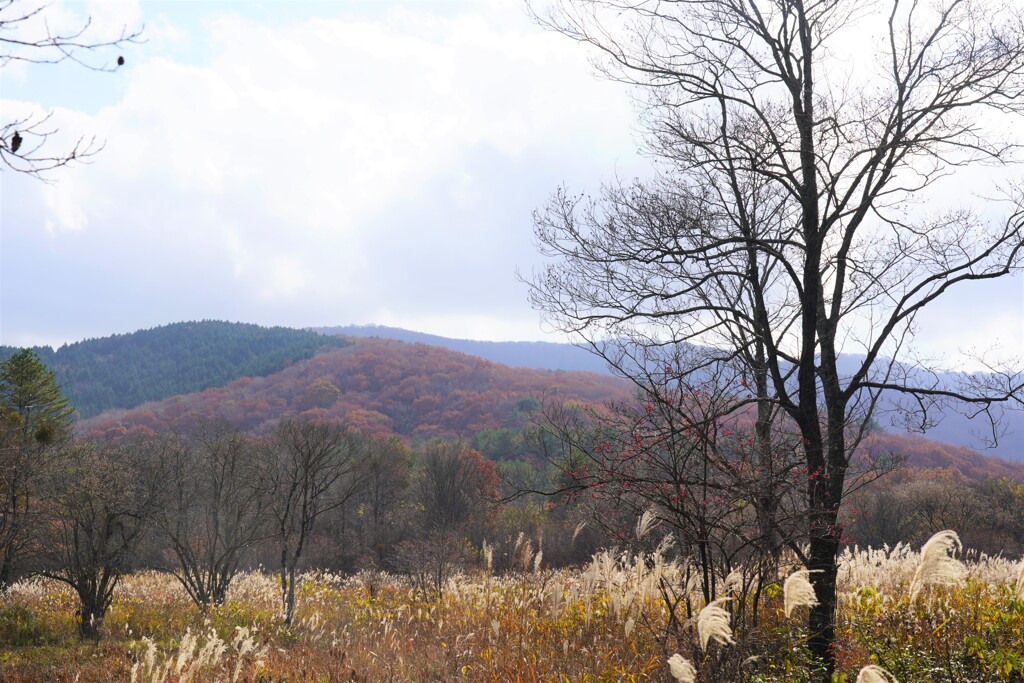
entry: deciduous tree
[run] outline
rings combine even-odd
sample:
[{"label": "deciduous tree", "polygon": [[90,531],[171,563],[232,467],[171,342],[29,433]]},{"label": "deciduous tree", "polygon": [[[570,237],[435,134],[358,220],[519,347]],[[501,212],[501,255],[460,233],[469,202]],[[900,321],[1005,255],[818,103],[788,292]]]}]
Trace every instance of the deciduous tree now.
[{"label": "deciduous tree", "polygon": [[242,567],[248,550],[269,534],[270,476],[270,445],[264,441],[244,435],[223,420],[212,418],[203,421],[188,435],[177,437],[168,435],[145,439],[141,446],[149,452],[150,476],[161,490],[160,505],[153,515],[156,526],[176,560],[174,573],[195,603],[204,608],[223,603],[232,580]]},{"label": "deciduous tree", "polygon": [[[809,617],[812,650],[832,672],[838,554],[843,531],[837,520],[853,452],[884,391],[902,399],[899,406],[918,426],[926,426],[936,402],[949,402],[996,419],[995,408],[1021,399],[1021,375],[999,367],[954,386],[940,384],[928,369],[891,360],[906,354],[920,311],[952,290],[1019,272],[1024,248],[1024,202],[1019,184],[991,188],[983,204],[972,205],[949,182],[969,166],[1005,168],[1016,161],[1017,143],[1003,135],[1024,110],[1024,18],[1019,4],[966,0],[939,0],[933,3],[778,0],[567,0],[536,14],[545,24],[596,49],[606,74],[640,88],[648,148],[663,169],[654,181],[608,187],[596,200],[559,192],[536,218],[536,240],[553,261],[532,283],[532,300],[553,325],[584,340],[645,390],[652,374],[686,377],[729,366],[745,393],[723,406],[724,416],[757,404],[779,410],[798,435],[804,467],[809,551],[793,546],[811,572],[818,600]],[[683,345],[691,349],[685,366],[663,362]],[[860,354],[844,367],[840,353]]]},{"label": "deciduous tree", "polygon": [[348,503],[361,489],[366,476],[363,459],[366,441],[364,437],[335,423],[291,420],[282,422],[276,433],[276,458],[270,473],[272,494],[270,508],[273,517],[274,533],[280,555],[282,606],[286,623],[290,624],[294,615],[296,574],[300,561],[321,516]]},{"label": "deciduous tree", "polygon": [[120,577],[131,568],[134,553],[145,531],[157,498],[156,491],[141,474],[139,452],[128,442],[115,445],[84,442],[69,443],[61,467],[49,471],[43,494],[41,523],[35,531],[44,548],[36,560],[38,573],[67,584],[79,597],[78,622],[81,638],[97,638]]}]

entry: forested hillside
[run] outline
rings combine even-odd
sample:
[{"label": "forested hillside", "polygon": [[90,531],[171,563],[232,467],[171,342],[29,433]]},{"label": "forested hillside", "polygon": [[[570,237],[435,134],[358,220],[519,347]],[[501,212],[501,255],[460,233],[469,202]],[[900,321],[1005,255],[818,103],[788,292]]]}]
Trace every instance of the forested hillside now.
[{"label": "forested hillside", "polygon": [[[68,344],[55,350],[50,347],[37,347],[33,350],[55,374],[64,394],[84,419],[112,408],[131,408],[146,402],[220,386],[242,377],[262,376],[278,372],[293,363],[311,358],[319,349],[343,347],[349,343],[341,339],[325,337],[312,332],[280,327],[269,328],[248,324],[213,321],[177,323],[146,330]],[[0,349],[0,361],[9,357],[18,349],[2,345]]]},{"label": "forested hillside", "polygon": [[[284,417],[335,419],[370,436],[394,435],[423,441],[435,438],[465,440],[490,459],[530,457],[529,448],[523,442],[523,430],[534,422],[534,412],[546,397],[597,405],[632,400],[632,385],[611,376],[582,372],[516,369],[438,347],[387,340],[366,338],[353,340],[349,346],[324,352],[271,375],[244,377],[221,386],[142,405],[132,410],[107,412],[80,423],[80,431],[114,432],[138,429],[158,431],[183,428],[205,416],[218,415],[253,435],[270,433]],[[1024,466],[982,454],[976,451],[890,430],[873,434],[865,448],[874,454],[901,454],[910,468],[948,468],[974,480],[996,477],[1024,478]]]},{"label": "forested hillside", "polygon": [[322,353],[277,373],[262,377],[247,377],[197,393],[169,398],[128,411],[104,414],[82,424],[81,429],[103,430],[142,427],[159,431],[191,417],[218,414],[249,433],[270,432],[283,417],[338,418],[364,433],[378,435],[395,434],[406,437],[470,439],[475,435],[523,425],[527,415],[546,394],[556,394],[561,399],[596,403],[631,400],[633,390],[625,381],[590,373],[515,369],[437,347],[376,339],[360,339],[348,346]]},{"label": "forested hillside", "polygon": [[[513,367],[555,370],[579,370],[611,375],[611,371],[606,362],[586,349],[566,343],[542,342],[492,342],[449,338],[381,325],[344,326],[312,328],[321,334],[357,338],[373,337],[441,347]],[[930,409],[934,418],[926,434],[928,439],[966,449],[985,448],[985,454],[1024,463],[1024,410],[1010,408],[997,408],[999,423],[999,438],[996,444],[991,443],[991,427],[984,413],[971,418],[954,410],[952,406],[935,405]],[[896,407],[900,402],[899,395],[884,393],[874,417],[881,426],[900,432],[900,422],[906,411]],[[976,377],[966,378],[954,371],[936,374],[934,380],[950,387],[978,381]],[[860,355],[840,354],[838,360],[840,371],[851,377],[864,358]],[[914,372],[913,366],[907,366],[907,372]]]}]

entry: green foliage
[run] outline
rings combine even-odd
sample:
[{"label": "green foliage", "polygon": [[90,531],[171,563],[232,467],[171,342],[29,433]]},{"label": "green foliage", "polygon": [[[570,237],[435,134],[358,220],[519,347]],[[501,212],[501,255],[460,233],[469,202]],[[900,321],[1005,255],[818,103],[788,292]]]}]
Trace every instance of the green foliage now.
[{"label": "green foliage", "polygon": [[53,443],[68,431],[73,410],[62,395],[53,374],[41,361],[38,355],[29,349],[20,349],[11,354],[0,363],[0,417],[6,436],[13,437],[21,448],[33,445],[47,446]]},{"label": "green foliage", "polygon": [[971,579],[960,585],[940,588],[912,603],[907,595],[888,596],[868,586],[847,597],[845,608],[847,640],[845,646],[849,652],[864,654],[890,671],[901,681],[930,681],[952,683],[963,681],[1022,681],[1024,677],[1024,602],[1013,598],[1010,587]]},{"label": "green foliage", "polygon": [[[146,402],[223,385],[238,378],[249,376],[265,376],[279,371],[291,364],[311,357],[323,347],[344,347],[349,343],[335,337],[326,337],[312,332],[281,327],[265,328],[256,325],[213,321],[173,324],[133,333],[83,341],[53,349],[44,346],[33,350],[51,370],[82,417],[86,418],[112,408],[130,408]],[[26,353],[10,347],[0,347],[0,359]]]},{"label": "green foliage", "polygon": [[13,604],[0,610],[0,642],[6,643],[12,646],[43,645],[49,640],[47,632],[34,612],[22,604]]}]

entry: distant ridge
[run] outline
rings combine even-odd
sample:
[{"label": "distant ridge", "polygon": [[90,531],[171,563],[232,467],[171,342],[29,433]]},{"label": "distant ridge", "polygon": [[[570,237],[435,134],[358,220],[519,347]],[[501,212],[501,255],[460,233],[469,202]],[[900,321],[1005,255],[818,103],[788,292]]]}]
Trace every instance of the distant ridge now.
[{"label": "distant ridge", "polygon": [[[456,351],[513,367],[536,369],[588,371],[608,375],[612,374],[605,362],[585,349],[566,343],[540,342],[494,342],[454,339],[392,327],[375,325],[342,326],[310,328],[314,331],[327,335],[339,335],[356,338],[377,338],[430,345]],[[981,436],[990,430],[983,417],[972,420],[948,408],[938,416],[937,423],[924,434],[928,439],[977,450],[983,443]],[[998,445],[994,448],[984,448],[981,453],[1024,463],[1024,410],[1006,410]],[[882,428],[895,432],[905,432],[903,428],[892,425],[890,416],[879,412],[877,420]],[[840,361],[851,370],[859,361],[857,356],[844,355]]]},{"label": "distant ridge", "polygon": [[567,343],[539,342],[497,342],[456,339],[379,325],[352,325],[344,326],[311,328],[311,330],[325,335],[364,338],[380,338],[440,347],[478,357],[515,368],[582,371],[611,374],[605,362],[584,349]]},{"label": "distant ridge", "polygon": [[[437,438],[467,441],[493,459],[529,458],[538,466],[543,465],[541,454],[521,437],[520,430],[532,424],[533,414],[547,398],[600,405],[610,401],[629,402],[633,392],[626,381],[597,373],[512,368],[438,346],[364,337],[343,348],[326,351],[269,376],[240,378],[225,385],[190,394],[171,397],[124,411],[109,411],[78,424],[82,432],[120,434],[137,429],[159,431],[184,427],[205,416],[218,415],[253,435],[269,433],[283,419],[297,417],[337,420],[366,434],[382,437],[395,436],[413,441]],[[908,468],[948,468],[976,481],[1004,475],[1024,482],[1024,464],[986,457],[973,450],[891,432],[870,436],[869,448],[871,453],[905,455]]]}]

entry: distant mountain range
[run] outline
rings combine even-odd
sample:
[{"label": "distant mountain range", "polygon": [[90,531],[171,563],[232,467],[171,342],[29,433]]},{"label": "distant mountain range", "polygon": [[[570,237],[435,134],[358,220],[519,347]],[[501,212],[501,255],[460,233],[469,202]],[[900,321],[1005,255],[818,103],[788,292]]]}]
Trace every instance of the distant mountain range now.
[{"label": "distant mountain range", "polygon": [[[166,429],[181,421],[215,413],[231,419],[250,432],[271,431],[282,417],[305,414],[336,418],[371,434],[393,434],[408,438],[450,438],[472,440],[491,457],[518,451],[510,445],[539,400],[555,392],[559,399],[597,404],[631,400],[631,384],[610,374],[598,357],[572,345],[546,342],[484,342],[452,339],[379,326],[324,328],[312,331],[208,321],[172,324],[125,335],[89,340],[55,349],[35,349],[56,374],[66,395],[79,412],[80,429]],[[1016,471],[1024,479],[1024,471],[983,456],[992,454],[1024,464],[1024,421],[1020,413],[1011,413],[999,449],[979,453],[964,447],[975,445],[969,430],[982,428],[955,414],[946,414],[940,425],[926,433],[929,439],[904,435],[881,419],[886,447],[910,454],[920,466],[950,466],[976,477]],[[0,361],[14,350],[0,347]]]},{"label": "distant mountain range", "polygon": [[[440,347],[375,338],[352,338],[351,346],[324,350],[281,371],[261,377],[246,377],[195,393],[173,396],[125,410],[111,410],[79,423],[79,431],[116,434],[134,430],[187,429],[194,421],[217,414],[250,433],[262,434],[273,430],[281,419],[300,416],[338,420],[365,433],[380,436],[394,435],[411,440],[439,438],[466,441],[492,459],[526,458],[536,462],[541,455],[522,438],[546,399],[598,405],[632,400],[631,384],[621,379],[589,372],[513,368]],[[973,450],[891,432],[872,437],[870,451],[902,454],[910,467],[949,468],[975,479],[1004,475],[1024,481],[1024,465],[984,456]]]},{"label": "distant mountain range", "polygon": [[[371,325],[312,328],[321,334],[360,338],[373,337],[437,346],[479,357],[513,367],[538,369],[597,372],[610,375],[611,371],[604,361],[586,349],[565,343],[539,342],[494,342],[453,339],[391,327]],[[1024,410],[1006,410],[1003,416],[997,447],[988,449],[984,444],[991,438],[990,425],[982,415],[972,420],[952,410],[948,409],[935,415],[938,423],[928,429],[925,435],[929,439],[964,447],[978,449],[985,454],[1016,461],[1024,462]],[[890,404],[890,414],[879,413],[876,418],[881,427],[890,431],[905,432],[904,428],[893,423],[896,415]],[[840,356],[841,370],[845,367],[850,373],[861,362],[861,356]],[[937,379],[953,384],[952,374]]]},{"label": "distant mountain range", "polygon": [[336,335],[346,337],[391,339],[408,343],[416,343],[439,347],[482,358],[514,368],[595,372],[603,374],[611,374],[605,362],[585,349],[566,343],[538,342],[498,342],[455,339],[391,327],[374,325],[310,328],[314,331],[326,335]]}]

